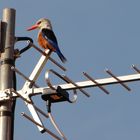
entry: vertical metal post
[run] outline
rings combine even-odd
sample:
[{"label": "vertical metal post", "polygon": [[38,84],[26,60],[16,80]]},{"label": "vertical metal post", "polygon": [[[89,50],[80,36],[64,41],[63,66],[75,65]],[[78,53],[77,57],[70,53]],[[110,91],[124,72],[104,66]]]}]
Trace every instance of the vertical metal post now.
[{"label": "vertical metal post", "polygon": [[[3,10],[2,27],[2,47],[3,49],[1,54],[0,67],[0,90],[4,90],[8,88],[13,88],[14,84],[13,83],[13,71],[11,70],[11,66],[14,65],[14,46],[15,28],[15,15],[16,11],[13,9],[6,8]],[[0,140],[12,140],[13,138],[13,133],[12,135],[13,129],[12,125],[13,123],[13,118],[14,112],[12,112],[12,107],[13,101],[9,100],[10,101],[4,101],[0,103]]]},{"label": "vertical metal post", "polygon": [[1,33],[2,27],[1,29],[2,25],[2,21],[0,19],[0,57],[1,55],[1,46],[2,48],[1,41]]}]

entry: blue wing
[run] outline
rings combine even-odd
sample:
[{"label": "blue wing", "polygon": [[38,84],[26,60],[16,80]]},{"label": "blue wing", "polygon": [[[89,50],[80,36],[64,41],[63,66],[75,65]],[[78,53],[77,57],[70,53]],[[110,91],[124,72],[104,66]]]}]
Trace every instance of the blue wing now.
[{"label": "blue wing", "polygon": [[48,29],[42,29],[42,34],[45,39],[50,43],[53,48],[54,46],[54,49],[57,54],[61,60],[62,62],[66,62],[67,60],[61,52],[58,45],[56,37],[53,31]]}]

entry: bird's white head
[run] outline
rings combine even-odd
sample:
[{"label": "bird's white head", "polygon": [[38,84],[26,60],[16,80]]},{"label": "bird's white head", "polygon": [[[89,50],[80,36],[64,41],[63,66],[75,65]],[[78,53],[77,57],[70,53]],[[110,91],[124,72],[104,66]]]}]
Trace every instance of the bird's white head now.
[{"label": "bird's white head", "polygon": [[44,28],[52,30],[52,26],[50,20],[45,18],[42,18],[38,20],[35,25],[34,25],[27,29],[27,31],[30,31],[36,29],[40,29],[40,30]]}]

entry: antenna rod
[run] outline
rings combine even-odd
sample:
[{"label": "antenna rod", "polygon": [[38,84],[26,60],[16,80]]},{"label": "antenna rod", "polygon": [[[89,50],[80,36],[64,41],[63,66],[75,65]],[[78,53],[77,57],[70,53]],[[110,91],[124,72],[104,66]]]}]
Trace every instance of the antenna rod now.
[{"label": "antenna rod", "polygon": [[48,129],[43,126],[30,117],[23,112],[20,114],[30,121],[35,124],[41,127],[43,127],[43,128],[46,132],[57,140],[61,140],[58,136],[53,133]]},{"label": "antenna rod", "polygon": [[[0,61],[0,90],[4,90],[9,88],[13,88],[14,86],[13,75],[13,71],[11,70],[11,66],[14,65],[14,47],[15,29],[15,17],[16,11],[13,9],[5,8],[3,11],[2,28],[1,26],[2,34],[2,40],[0,48],[2,48],[2,51]],[[12,110],[13,101],[9,100],[0,103],[0,140],[13,140],[13,128],[14,124],[13,122],[14,117],[14,113]]]}]

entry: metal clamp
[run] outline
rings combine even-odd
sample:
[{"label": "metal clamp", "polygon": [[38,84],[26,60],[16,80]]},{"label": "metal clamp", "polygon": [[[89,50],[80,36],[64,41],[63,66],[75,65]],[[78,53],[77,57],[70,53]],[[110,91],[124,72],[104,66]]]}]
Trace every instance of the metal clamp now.
[{"label": "metal clamp", "polygon": [[13,98],[13,94],[11,90],[12,89],[4,89],[6,90],[1,90],[0,93],[0,101],[10,100],[11,98],[12,96]]}]

